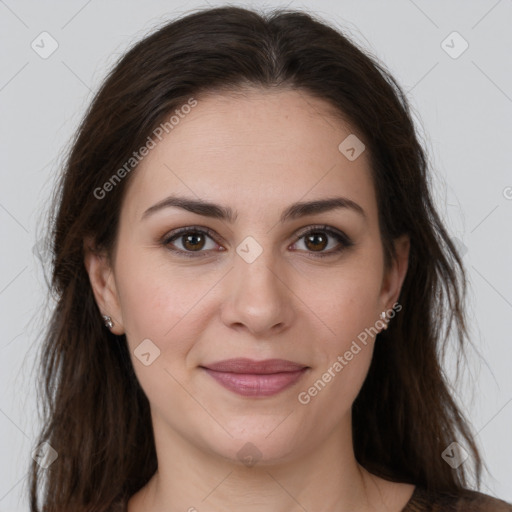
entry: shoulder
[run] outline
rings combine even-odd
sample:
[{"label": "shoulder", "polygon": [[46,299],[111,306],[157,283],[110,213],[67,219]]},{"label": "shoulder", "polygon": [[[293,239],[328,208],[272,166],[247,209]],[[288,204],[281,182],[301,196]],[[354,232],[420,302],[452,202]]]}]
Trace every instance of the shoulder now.
[{"label": "shoulder", "polygon": [[486,494],[475,491],[468,490],[464,490],[457,492],[439,492],[435,493],[429,492],[424,489],[417,487],[414,492],[409,502],[403,510],[403,512],[512,512],[512,504]]},{"label": "shoulder", "polygon": [[474,491],[465,491],[467,493],[457,499],[457,505],[461,511],[464,510],[479,512],[491,511],[496,512],[512,512],[512,504],[486,494]]}]

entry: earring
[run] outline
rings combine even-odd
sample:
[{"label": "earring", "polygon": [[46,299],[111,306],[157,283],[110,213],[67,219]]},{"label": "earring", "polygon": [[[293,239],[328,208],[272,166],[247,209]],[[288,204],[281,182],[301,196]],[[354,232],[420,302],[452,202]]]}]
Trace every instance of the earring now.
[{"label": "earring", "polygon": [[382,311],[380,315],[380,318],[383,322],[384,323],[383,330],[386,330],[388,327],[388,323],[386,319],[386,312]]},{"label": "earring", "polygon": [[110,329],[114,326],[114,322],[112,321],[111,317],[107,315],[103,315],[104,324]]}]

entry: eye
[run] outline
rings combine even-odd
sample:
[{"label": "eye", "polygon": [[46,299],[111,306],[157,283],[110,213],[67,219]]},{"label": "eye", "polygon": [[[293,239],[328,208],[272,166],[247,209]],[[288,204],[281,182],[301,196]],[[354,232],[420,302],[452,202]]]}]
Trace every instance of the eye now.
[{"label": "eye", "polygon": [[[190,257],[199,257],[206,256],[206,252],[215,249],[214,232],[207,228],[192,226],[176,229],[165,236],[161,242],[166,248],[179,256]],[[325,225],[312,226],[298,235],[293,245],[304,239],[304,243],[306,252],[313,253],[313,257],[322,257],[333,256],[354,245],[350,238],[342,232]],[[334,244],[334,249],[327,251],[323,250],[329,246],[329,238],[333,238],[339,245]],[[209,248],[206,239],[210,239],[213,243]],[[221,247],[220,251],[226,250]]]},{"label": "eye", "polygon": [[[216,248],[214,247],[207,247],[206,240],[208,238],[212,239],[213,233],[210,229],[191,226],[189,227],[181,228],[174,231],[165,236],[161,243],[171,251],[179,255],[179,256],[192,257],[202,256],[203,250],[205,248],[209,250]],[[175,239],[181,247],[175,248]]]},{"label": "eye", "polygon": [[[304,244],[307,252],[313,253],[314,257],[324,257],[333,256],[338,254],[350,246],[354,245],[350,238],[342,232],[325,225],[309,227],[306,231],[299,234],[296,244],[303,239]],[[339,245],[334,244],[334,249],[327,251],[323,251],[329,244],[329,238],[333,238]]]}]

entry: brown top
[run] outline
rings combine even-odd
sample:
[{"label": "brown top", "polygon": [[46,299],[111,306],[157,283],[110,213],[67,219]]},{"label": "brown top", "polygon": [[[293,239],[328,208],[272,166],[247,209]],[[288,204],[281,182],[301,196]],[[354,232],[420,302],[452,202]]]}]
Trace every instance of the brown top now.
[{"label": "brown top", "polygon": [[402,512],[512,512],[512,504],[479,492],[466,490],[463,494],[459,493],[454,494],[450,493],[430,493],[416,486],[410,500],[402,510]]},{"label": "brown top", "polygon": [[[512,512],[512,504],[479,492],[466,490],[462,493],[430,493],[420,487],[416,486],[414,491],[409,501],[401,512]],[[112,512],[127,512],[127,498],[112,509]]]}]

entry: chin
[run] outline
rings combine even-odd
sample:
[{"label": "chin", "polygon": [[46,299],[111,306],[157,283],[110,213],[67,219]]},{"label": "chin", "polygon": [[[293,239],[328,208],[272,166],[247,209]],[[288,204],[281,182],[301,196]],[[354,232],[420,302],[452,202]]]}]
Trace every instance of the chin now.
[{"label": "chin", "polygon": [[[269,422],[269,417],[265,418],[254,418],[248,421],[230,423],[226,428],[233,437],[230,437],[223,429],[217,430],[216,436],[212,436],[212,432],[204,432],[202,438],[209,451],[223,458],[242,466],[251,467],[258,465],[264,465],[269,466],[290,461],[299,454],[299,447],[303,448],[305,440],[301,439],[299,433],[301,429],[298,424],[296,429],[289,425],[279,425],[283,418],[278,421]],[[270,424],[274,425],[267,428]]]}]

